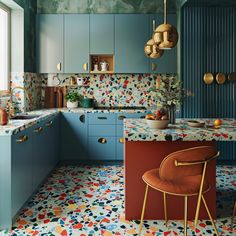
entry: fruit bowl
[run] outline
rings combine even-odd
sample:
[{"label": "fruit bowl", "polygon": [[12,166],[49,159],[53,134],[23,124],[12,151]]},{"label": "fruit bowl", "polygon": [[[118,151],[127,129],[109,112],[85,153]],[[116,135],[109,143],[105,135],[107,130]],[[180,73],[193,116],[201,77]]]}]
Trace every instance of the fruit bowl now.
[{"label": "fruit bowl", "polygon": [[168,124],[169,124],[169,120],[156,120],[146,119],[146,121],[148,125],[151,129],[163,129],[167,128]]}]

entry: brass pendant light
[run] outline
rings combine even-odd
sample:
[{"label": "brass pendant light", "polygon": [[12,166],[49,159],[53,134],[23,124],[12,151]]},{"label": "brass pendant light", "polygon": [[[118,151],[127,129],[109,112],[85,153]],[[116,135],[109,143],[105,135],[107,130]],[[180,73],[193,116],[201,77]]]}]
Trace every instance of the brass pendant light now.
[{"label": "brass pendant light", "polygon": [[176,46],[176,45],[178,41],[178,33],[175,27],[170,24],[167,23],[167,19],[166,2],[168,0],[164,0],[164,23],[158,26],[155,30],[153,37],[154,42],[157,44],[160,49],[170,49]]},{"label": "brass pendant light", "polygon": [[[163,55],[164,51],[159,49],[159,48],[153,39],[151,39],[145,44],[144,49],[144,51],[147,57],[153,58],[153,59],[161,57]],[[153,33],[155,29],[155,21],[153,21]]]}]

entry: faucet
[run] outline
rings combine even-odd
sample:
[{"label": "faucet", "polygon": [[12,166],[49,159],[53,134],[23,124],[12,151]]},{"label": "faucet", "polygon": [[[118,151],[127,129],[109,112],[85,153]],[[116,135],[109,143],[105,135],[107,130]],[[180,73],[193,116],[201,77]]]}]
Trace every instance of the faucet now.
[{"label": "faucet", "polygon": [[[20,86],[15,86],[17,87],[13,87],[11,90],[10,95],[10,101],[8,103],[9,112],[9,116],[10,118],[15,116],[16,114],[15,109],[13,103],[13,91],[16,89],[22,89],[25,93],[26,97],[29,102],[30,105],[30,100],[28,92],[25,88]],[[26,113],[26,109],[24,105],[23,110],[23,112]]]}]

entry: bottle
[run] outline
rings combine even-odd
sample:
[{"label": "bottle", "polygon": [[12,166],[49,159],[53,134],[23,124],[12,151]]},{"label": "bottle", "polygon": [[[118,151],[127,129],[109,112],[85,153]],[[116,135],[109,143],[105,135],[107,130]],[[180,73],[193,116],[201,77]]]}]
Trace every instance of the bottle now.
[{"label": "bottle", "polygon": [[7,125],[8,121],[8,115],[6,111],[4,110],[6,109],[0,108],[0,125]]}]

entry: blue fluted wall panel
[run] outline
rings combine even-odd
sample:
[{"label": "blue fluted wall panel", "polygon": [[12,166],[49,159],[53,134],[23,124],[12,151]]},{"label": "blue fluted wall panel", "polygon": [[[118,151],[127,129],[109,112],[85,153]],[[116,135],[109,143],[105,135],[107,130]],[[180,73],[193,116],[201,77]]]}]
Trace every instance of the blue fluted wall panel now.
[{"label": "blue fluted wall panel", "polygon": [[[226,118],[236,118],[236,83],[231,83],[227,82],[223,85],[219,85],[215,82],[210,85],[206,85],[203,81],[203,77],[206,72],[212,72],[215,76],[218,72],[222,72],[227,75],[231,72],[236,72],[236,8],[232,7],[192,7],[188,6],[182,8],[181,13],[181,74],[185,88],[189,89],[194,92],[195,96],[189,98],[184,102],[182,110],[182,116],[188,118],[192,117],[207,118],[213,118],[217,117]],[[218,144],[222,154],[221,158],[225,160],[236,160],[236,142],[223,142]]]}]

